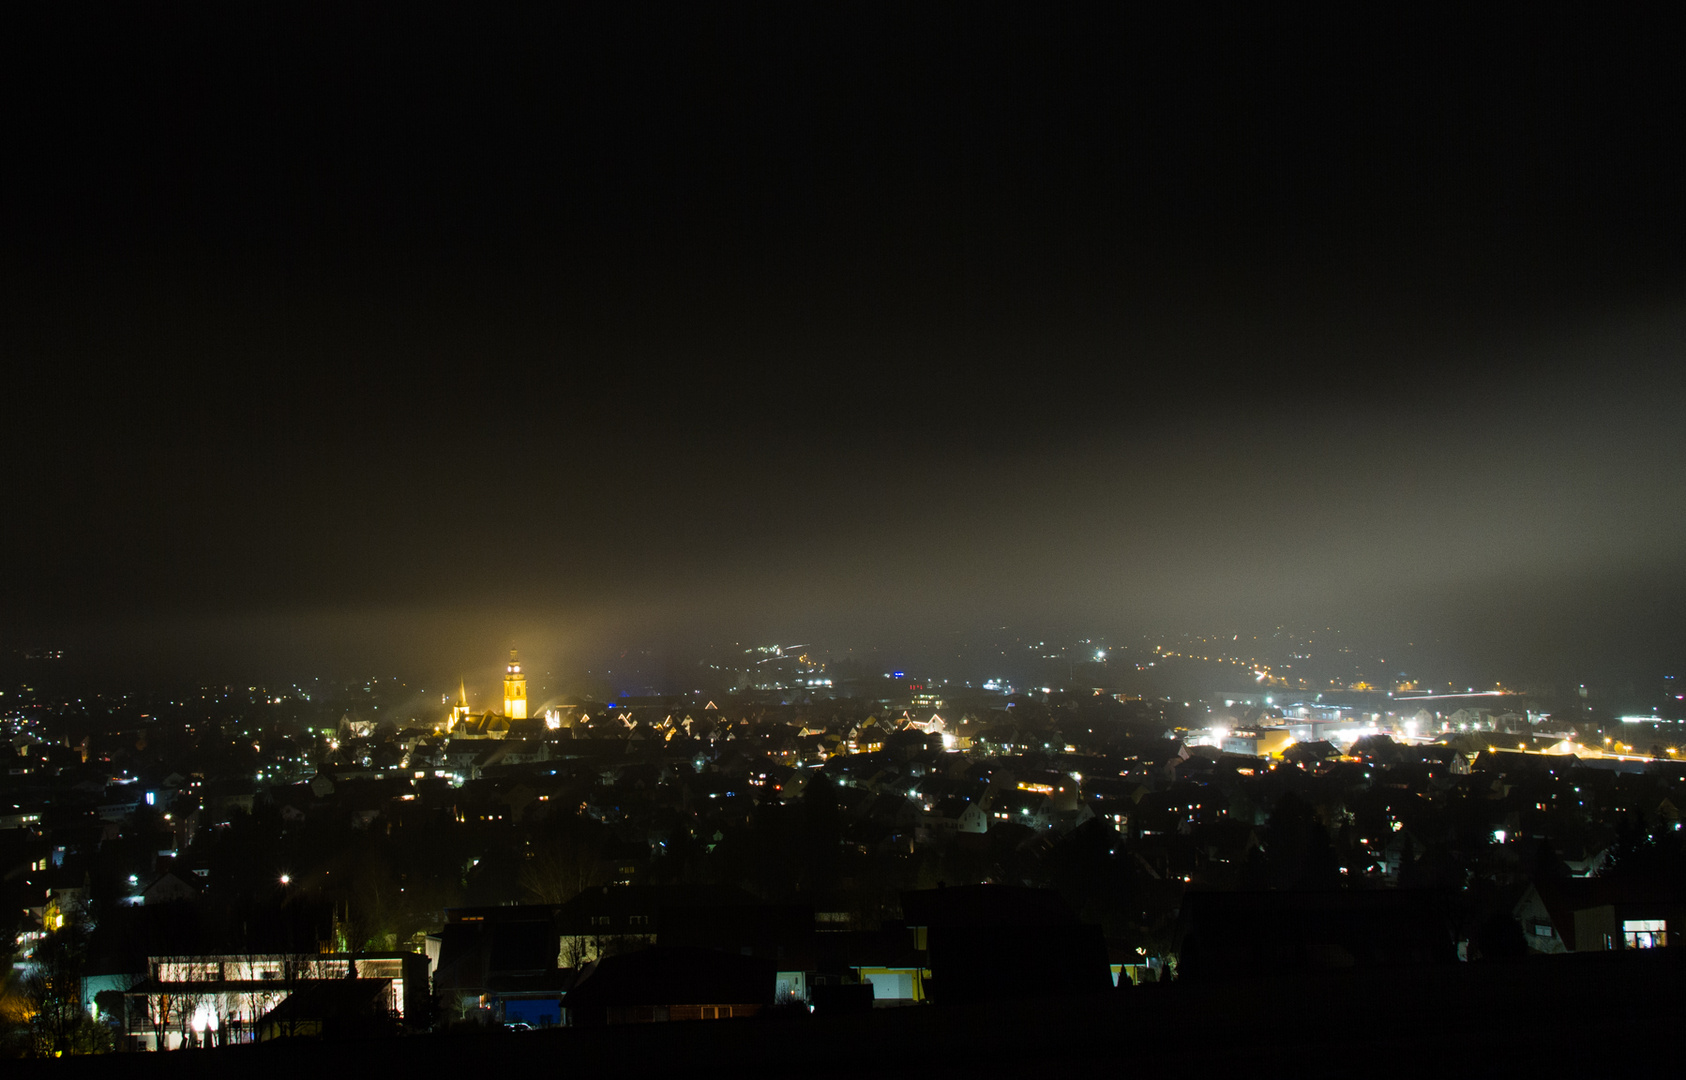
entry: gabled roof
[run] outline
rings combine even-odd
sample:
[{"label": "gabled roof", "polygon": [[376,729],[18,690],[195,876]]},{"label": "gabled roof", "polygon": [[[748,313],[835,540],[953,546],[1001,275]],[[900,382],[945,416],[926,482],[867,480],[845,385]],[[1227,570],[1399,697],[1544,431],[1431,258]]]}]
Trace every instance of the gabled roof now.
[{"label": "gabled roof", "polygon": [[902,893],[902,904],[905,921],[912,926],[942,926],[975,927],[1073,923],[1077,917],[1054,890],[1002,885],[966,885]]},{"label": "gabled roof", "polygon": [[[1642,906],[1660,909],[1680,906],[1681,895],[1679,891],[1645,884],[1605,878],[1572,878],[1564,880],[1541,880],[1534,883],[1533,890],[1550,916],[1554,927],[1566,946],[1573,952],[1577,947],[1575,913],[1590,908],[1609,906]],[[1524,893],[1524,899],[1518,902],[1519,909],[1527,899]]]},{"label": "gabled roof", "polygon": [[973,804],[970,800],[960,795],[951,795],[943,798],[934,805],[933,812],[936,817],[957,819]]},{"label": "gabled roof", "polygon": [[259,1024],[292,1023],[385,1014],[391,985],[391,979],[335,979],[308,982],[300,986],[261,1019]]},{"label": "gabled roof", "polygon": [[764,1004],[772,1001],[777,973],[774,961],[699,948],[657,946],[636,952],[606,957],[566,995],[563,1003],[571,1010],[615,1006],[709,1004]]},{"label": "gabled roof", "polygon": [[149,904],[192,898],[198,894],[197,889],[172,872],[166,871],[143,888],[141,894]]},{"label": "gabled roof", "polygon": [[1183,977],[1247,976],[1262,970],[1314,969],[1456,962],[1449,895],[1429,890],[1316,891],[1189,892],[1183,898],[1177,933]]},{"label": "gabled roof", "polygon": [[1325,739],[1306,742],[1297,743],[1285,750],[1282,755],[1285,760],[1292,762],[1314,762],[1339,757],[1339,751]]}]

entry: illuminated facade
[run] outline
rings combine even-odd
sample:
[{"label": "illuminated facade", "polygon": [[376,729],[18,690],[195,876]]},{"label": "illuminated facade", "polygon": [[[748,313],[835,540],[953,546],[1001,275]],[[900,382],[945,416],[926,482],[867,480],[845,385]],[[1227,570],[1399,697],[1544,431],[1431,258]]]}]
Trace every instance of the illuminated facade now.
[{"label": "illuminated facade", "polygon": [[435,729],[456,739],[500,739],[508,736],[511,722],[528,718],[527,680],[516,653],[513,649],[506,667],[502,710],[488,709],[481,713],[471,711],[467,699],[465,686],[459,688],[459,694],[448,715]]},{"label": "illuminated facade", "polygon": [[383,993],[387,1012],[401,1019],[423,1005],[428,993],[427,956],[414,953],[255,954],[159,956],[148,959],[149,977],[124,992],[130,1003],[124,1049],[150,1051],[215,1046],[258,1041],[261,1018],[303,986],[343,984],[352,979],[380,980],[388,984]]},{"label": "illuminated facade", "polygon": [[527,680],[518,661],[516,650],[512,650],[504,682],[504,702],[503,715],[510,719],[525,719],[527,715]]}]

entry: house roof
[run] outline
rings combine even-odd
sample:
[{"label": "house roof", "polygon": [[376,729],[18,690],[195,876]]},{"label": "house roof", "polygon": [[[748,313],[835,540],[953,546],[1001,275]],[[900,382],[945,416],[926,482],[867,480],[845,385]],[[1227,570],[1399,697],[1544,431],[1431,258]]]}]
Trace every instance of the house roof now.
[{"label": "house roof", "polygon": [[569,1009],[641,1005],[726,1004],[759,1004],[771,1002],[775,992],[776,968],[772,961],[705,949],[661,946],[605,958],[568,993],[563,1002]]},{"label": "house roof", "polygon": [[1267,969],[1319,968],[1456,962],[1448,895],[1431,889],[1320,892],[1190,892],[1184,896],[1177,934],[1183,975],[1202,977],[1239,976]]},{"label": "house roof", "polygon": [[262,1018],[261,1023],[316,1021],[340,1017],[363,1016],[385,1012],[391,979],[338,979],[313,982],[301,986]]},{"label": "house roof", "polygon": [[1591,908],[1608,906],[1653,908],[1659,910],[1681,906],[1681,894],[1677,890],[1607,878],[1574,878],[1563,880],[1538,880],[1532,886],[1551,918],[1553,926],[1571,952],[1577,948],[1575,913]]},{"label": "house roof", "polygon": [[953,926],[976,927],[1070,923],[1076,921],[1075,915],[1054,890],[998,885],[966,885],[902,893],[902,907],[907,924],[915,926]]}]

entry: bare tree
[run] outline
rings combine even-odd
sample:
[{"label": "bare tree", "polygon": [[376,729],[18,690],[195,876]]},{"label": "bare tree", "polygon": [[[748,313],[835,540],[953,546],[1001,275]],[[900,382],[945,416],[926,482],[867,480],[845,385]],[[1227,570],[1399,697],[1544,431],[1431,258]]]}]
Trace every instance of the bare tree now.
[{"label": "bare tree", "polygon": [[96,1020],[83,1005],[82,991],[85,951],[85,941],[81,929],[74,925],[49,936],[37,946],[33,966],[23,984],[23,995],[29,1006],[35,1052],[44,1056],[101,1052],[111,1049],[110,1030]]},{"label": "bare tree", "polygon": [[577,817],[564,817],[552,822],[530,839],[517,879],[522,891],[535,902],[545,904],[564,904],[586,888],[600,883],[601,861],[603,846],[601,830]]}]

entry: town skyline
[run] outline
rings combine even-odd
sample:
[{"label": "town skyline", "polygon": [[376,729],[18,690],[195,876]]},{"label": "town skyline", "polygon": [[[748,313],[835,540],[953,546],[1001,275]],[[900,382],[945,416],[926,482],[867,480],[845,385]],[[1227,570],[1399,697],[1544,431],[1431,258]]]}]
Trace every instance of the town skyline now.
[{"label": "town skyline", "polygon": [[[1677,12],[1561,4],[1518,13],[1405,5],[566,5],[450,10],[249,2],[204,9],[14,4],[0,14],[9,165],[0,178],[0,757],[0,1053],[48,1070],[141,1072],[524,1067],[668,1076],[675,1065],[858,1075],[1135,1071],[1608,1072],[1643,1066],[1619,1036],[1672,1022],[1686,883],[1686,483],[1686,100]],[[1282,1001],[1319,1023],[1272,1023],[1235,1004]],[[1494,1025],[1495,1007],[1552,1022]]]}]

